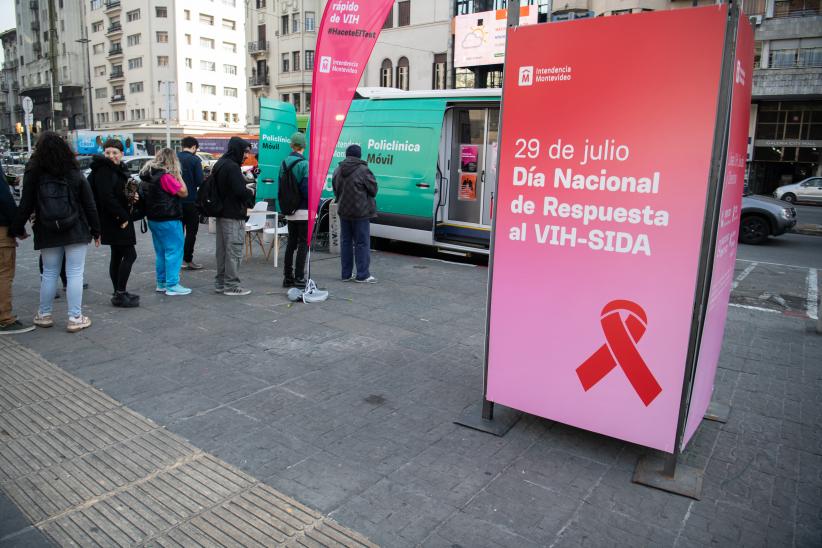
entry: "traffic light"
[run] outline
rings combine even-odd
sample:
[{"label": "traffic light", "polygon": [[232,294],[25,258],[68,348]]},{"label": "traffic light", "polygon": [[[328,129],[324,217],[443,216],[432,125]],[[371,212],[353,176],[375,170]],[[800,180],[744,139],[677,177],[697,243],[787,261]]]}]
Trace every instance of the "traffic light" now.
[{"label": "traffic light", "polygon": [[19,122],[17,122],[16,125],[16,133],[22,135],[24,131],[23,125]]}]

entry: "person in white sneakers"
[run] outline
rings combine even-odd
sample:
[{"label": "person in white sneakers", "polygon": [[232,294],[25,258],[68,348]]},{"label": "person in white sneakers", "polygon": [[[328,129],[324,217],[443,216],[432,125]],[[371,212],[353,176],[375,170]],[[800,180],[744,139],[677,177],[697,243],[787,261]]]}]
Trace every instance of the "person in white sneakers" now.
[{"label": "person in white sneakers", "polygon": [[11,228],[12,234],[24,234],[26,223],[33,214],[34,249],[41,252],[44,270],[41,281],[39,310],[34,319],[35,325],[45,328],[53,326],[53,304],[63,259],[66,259],[68,318],[67,331],[74,333],[91,326],[91,319],[82,314],[83,280],[86,253],[89,243],[94,239],[96,247],[100,245],[100,224],[97,210],[90,185],[82,173],[71,149],[57,133],[46,131],[39,137],[35,151],[26,167],[20,205]]}]

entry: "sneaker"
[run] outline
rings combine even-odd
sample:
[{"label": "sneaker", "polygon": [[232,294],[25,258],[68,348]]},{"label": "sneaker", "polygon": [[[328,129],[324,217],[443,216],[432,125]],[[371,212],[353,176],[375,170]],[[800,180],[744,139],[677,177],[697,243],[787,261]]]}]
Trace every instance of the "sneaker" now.
[{"label": "sneaker", "polygon": [[301,289],[305,288],[306,284],[306,279],[304,278],[295,278],[294,281],[294,287],[301,288]]},{"label": "sneaker", "polygon": [[358,283],[363,283],[376,284],[377,280],[374,276],[370,276],[364,279],[355,279],[354,281]]},{"label": "sneaker", "polygon": [[175,286],[169,287],[165,290],[166,295],[171,296],[188,295],[193,291],[189,288],[187,288],[177,283]]},{"label": "sneaker", "polygon": [[90,318],[82,315],[78,317],[69,317],[67,328],[68,333],[75,333],[87,328],[90,327],[92,323]]},{"label": "sneaker", "polygon": [[282,287],[287,288],[295,287],[295,280],[292,278],[287,277],[283,279],[283,282]]},{"label": "sneaker", "polygon": [[139,306],[140,298],[140,296],[126,291],[124,294],[129,300],[135,303],[136,303],[135,306]]},{"label": "sneaker", "polygon": [[18,320],[12,322],[5,325],[0,325],[0,335],[7,335],[24,333],[29,332],[35,329],[35,325],[27,325],[23,323]]},{"label": "sneaker", "polygon": [[34,317],[33,322],[36,326],[44,328],[48,328],[53,326],[53,318],[51,314],[46,315],[42,315],[42,317],[39,313]]},{"label": "sneaker", "polygon": [[196,263],[192,261],[193,262],[188,262],[184,263],[184,268],[187,270],[198,270],[203,269],[203,265],[201,264]]},{"label": "sneaker", "polygon": [[155,291],[158,293],[164,293],[166,292],[166,288],[165,284],[157,283]]},{"label": "sneaker", "polygon": [[214,290],[214,292],[218,294],[222,294],[225,292],[225,288],[215,287]]},{"label": "sneaker", "polygon": [[350,277],[346,278],[341,278],[342,283],[343,282],[347,282],[354,281],[356,280],[356,277],[352,274]]},{"label": "sneaker", "polygon": [[251,294],[251,290],[246,289],[239,287],[233,287],[235,288],[226,289],[223,293],[224,295],[233,296],[243,296]]}]

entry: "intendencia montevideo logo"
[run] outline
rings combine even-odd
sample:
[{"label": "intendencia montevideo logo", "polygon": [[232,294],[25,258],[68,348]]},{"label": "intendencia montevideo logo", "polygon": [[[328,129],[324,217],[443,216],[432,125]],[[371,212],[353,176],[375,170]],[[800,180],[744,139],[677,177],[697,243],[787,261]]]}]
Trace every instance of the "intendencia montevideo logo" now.
[{"label": "intendencia montevideo logo", "polygon": [[535,67],[531,66],[524,66],[519,68],[518,86],[532,86],[536,83],[547,83],[569,81],[572,79],[572,68],[569,66]]}]

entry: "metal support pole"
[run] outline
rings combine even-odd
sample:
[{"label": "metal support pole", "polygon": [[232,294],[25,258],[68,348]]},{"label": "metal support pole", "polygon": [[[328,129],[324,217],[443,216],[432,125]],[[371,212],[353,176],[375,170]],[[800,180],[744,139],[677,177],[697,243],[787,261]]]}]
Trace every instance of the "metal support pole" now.
[{"label": "metal support pole", "polygon": [[58,55],[57,38],[57,12],[55,4],[55,0],[48,0],[48,6],[49,28],[49,60],[51,75],[51,98],[52,130],[57,132],[57,114],[62,108],[58,109],[60,88],[59,79],[59,69],[57,59]]}]

